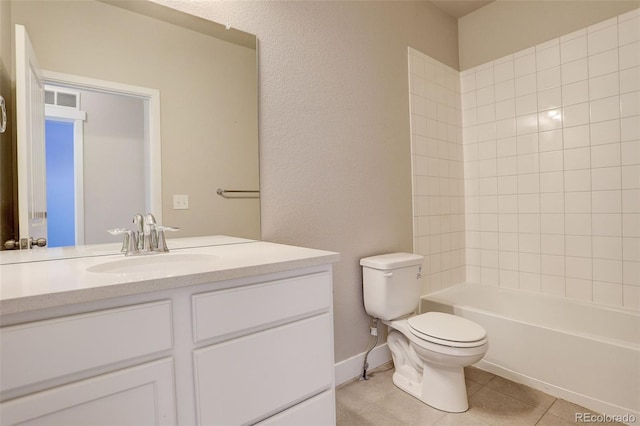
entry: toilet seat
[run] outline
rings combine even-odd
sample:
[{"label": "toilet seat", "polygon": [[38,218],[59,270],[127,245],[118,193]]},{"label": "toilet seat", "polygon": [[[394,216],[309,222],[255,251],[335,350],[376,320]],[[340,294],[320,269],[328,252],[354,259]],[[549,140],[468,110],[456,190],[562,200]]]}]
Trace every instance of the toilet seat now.
[{"label": "toilet seat", "polygon": [[415,336],[421,339],[437,344],[446,346],[463,348],[468,347],[476,347],[484,344],[487,340],[487,334],[483,327],[473,322],[461,317],[449,314],[438,312],[430,312],[408,318],[409,331]]}]

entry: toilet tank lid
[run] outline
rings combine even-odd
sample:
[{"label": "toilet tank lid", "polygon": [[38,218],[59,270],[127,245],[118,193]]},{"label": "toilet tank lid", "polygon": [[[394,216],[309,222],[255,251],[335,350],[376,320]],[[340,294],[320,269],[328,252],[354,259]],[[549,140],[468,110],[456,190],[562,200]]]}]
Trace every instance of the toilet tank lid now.
[{"label": "toilet tank lid", "polygon": [[360,260],[360,265],[362,266],[380,270],[387,270],[410,266],[413,266],[422,264],[424,257],[420,255],[408,253],[391,253],[387,254],[379,255],[364,258]]}]

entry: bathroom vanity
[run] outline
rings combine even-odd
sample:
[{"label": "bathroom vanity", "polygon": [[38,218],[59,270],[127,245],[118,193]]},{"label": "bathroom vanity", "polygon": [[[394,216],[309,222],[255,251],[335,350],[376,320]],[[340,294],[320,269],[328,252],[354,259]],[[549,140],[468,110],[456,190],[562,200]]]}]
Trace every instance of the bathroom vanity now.
[{"label": "bathroom vanity", "polygon": [[227,237],[204,237],[169,240],[171,253],[127,257],[105,253],[100,246],[67,250],[0,254],[0,419],[2,424],[123,424],[148,425],[335,424],[332,300],[332,264],[340,259],[337,253]]}]

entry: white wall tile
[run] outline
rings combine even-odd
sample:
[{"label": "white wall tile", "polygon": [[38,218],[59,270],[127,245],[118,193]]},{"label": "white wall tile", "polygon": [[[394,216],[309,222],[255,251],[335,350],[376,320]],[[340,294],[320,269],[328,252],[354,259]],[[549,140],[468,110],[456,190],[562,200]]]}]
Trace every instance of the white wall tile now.
[{"label": "white wall tile", "polygon": [[507,99],[503,101],[496,102],[495,107],[495,111],[496,119],[499,120],[516,117],[515,110],[515,101],[512,97],[511,99]]},{"label": "white wall tile", "polygon": [[614,144],[599,145],[595,145],[591,147],[591,167],[595,168],[602,167],[619,166],[621,161],[620,156],[620,147],[621,147],[619,143],[612,143]]},{"label": "white wall tile", "polygon": [[620,96],[620,113],[621,117],[628,117],[636,115],[640,115],[640,91],[635,91],[624,94]]},{"label": "white wall tile", "polygon": [[564,234],[546,234],[542,233],[541,236],[541,253],[545,254],[563,256],[565,255],[565,244],[564,240],[565,238]]},{"label": "white wall tile", "polygon": [[540,172],[546,172],[559,171],[563,170],[563,151],[550,151],[548,152],[540,153],[539,159],[540,161]]},{"label": "white wall tile", "polygon": [[621,237],[593,236],[592,239],[593,257],[599,259],[622,260],[623,248],[623,241]]},{"label": "white wall tile", "polygon": [[626,117],[620,120],[620,133],[621,141],[628,141],[640,139],[640,116],[634,116],[630,117]]},{"label": "white wall tile", "polygon": [[[587,58],[583,58],[571,62],[563,63],[561,67],[561,74],[562,84],[565,85],[579,81],[586,80],[589,76],[588,66],[588,62]],[[617,57],[616,59],[616,65],[617,63]]]},{"label": "white wall tile", "polygon": [[640,40],[640,17],[636,16],[626,20],[619,19],[618,28],[618,40],[620,46]]},{"label": "white wall tile", "polygon": [[618,70],[618,48],[608,50],[588,57],[588,71],[589,77],[595,77],[607,74]]},{"label": "white wall tile", "polygon": [[539,273],[521,272],[519,274],[519,288],[524,291],[537,292],[541,292],[541,276]]},{"label": "white wall tile", "polygon": [[538,91],[545,90],[550,88],[559,87],[561,84],[561,69],[559,65],[557,66],[540,71],[537,72],[537,78],[536,82]]},{"label": "white wall tile", "polygon": [[640,90],[640,67],[635,67],[620,71],[619,76],[619,81],[620,93],[626,93],[632,91],[636,91]]},{"label": "white wall tile", "polygon": [[[592,234],[595,236],[605,236],[618,237],[622,235],[623,217],[625,215],[617,214],[592,214]],[[628,235],[629,229],[625,227],[625,235]]]},{"label": "white wall tile", "polygon": [[619,284],[597,281],[593,281],[593,302],[601,304],[615,306],[623,306],[623,286]]},{"label": "white wall tile", "polygon": [[623,189],[622,192],[622,213],[640,213],[640,190],[636,189]]},{"label": "white wall tile", "polygon": [[480,70],[476,69],[475,79],[476,89],[478,89],[489,86],[494,84],[493,72],[493,68],[492,66],[485,69]]},{"label": "white wall tile", "polygon": [[514,65],[512,56],[504,59],[501,62],[497,63],[494,62],[494,74],[496,86],[497,86],[497,83],[503,82],[514,78]]},{"label": "white wall tile", "polygon": [[629,285],[640,286],[640,262],[623,261],[623,284]]},{"label": "white wall tile", "polygon": [[549,193],[554,192],[560,192],[564,191],[564,187],[563,172],[547,172],[545,173],[540,173],[540,188],[541,192]]},{"label": "white wall tile", "polygon": [[612,190],[608,191],[592,191],[592,212],[598,214],[622,213],[622,193],[618,190]]},{"label": "white wall tile", "polygon": [[543,274],[541,277],[541,292],[546,294],[555,296],[560,297],[565,297],[566,290],[565,277],[556,276],[552,276]]},{"label": "white wall tile", "polygon": [[640,140],[635,141],[631,141],[623,142],[620,145],[622,153],[622,165],[640,164]]},{"label": "white wall tile", "polygon": [[560,48],[561,58],[561,63],[563,64],[587,57],[588,53],[586,32],[584,35],[578,36],[569,40],[563,41],[561,40]]},{"label": "white wall tile", "polygon": [[591,123],[616,119],[620,117],[620,96],[611,96],[613,97],[604,98],[590,102],[590,119]]},{"label": "white wall tile", "polygon": [[516,78],[518,77],[536,72],[536,64],[535,51],[531,49],[530,53],[522,54],[525,52],[519,52],[514,55],[514,75]]},{"label": "white wall tile", "polygon": [[[562,92],[562,105],[567,106],[588,101],[590,92],[590,84],[592,80],[595,80],[594,85],[600,86],[604,85],[607,81],[603,82],[593,79],[588,80],[584,79],[573,83],[563,85],[561,90]],[[618,90],[618,85],[616,80],[615,89],[616,95]],[[603,76],[601,77],[597,77],[597,79],[602,79],[607,76]],[[606,89],[610,89],[607,85]],[[599,91],[601,92],[605,90],[604,89]],[[608,84],[612,86],[612,83]]]},{"label": "white wall tile", "polygon": [[582,279],[589,280],[592,278],[592,259],[588,257],[579,257],[565,256],[565,264],[566,276],[572,278]]},{"label": "white wall tile", "polygon": [[591,235],[591,214],[565,214],[565,233],[568,235],[581,235],[586,236]]},{"label": "white wall tile", "polygon": [[559,129],[562,127],[562,113],[559,108],[540,112],[538,115],[539,131],[546,131],[550,130]]},{"label": "white wall tile", "polygon": [[581,170],[565,170],[564,175],[564,187],[565,191],[569,192],[574,191],[591,191],[591,169],[583,169]]},{"label": "white wall tile", "polygon": [[573,149],[569,149],[565,150],[564,155],[564,164],[565,170],[569,170],[584,169],[590,168],[591,161],[591,157],[590,148],[577,148]]},{"label": "white wall tile", "polygon": [[543,111],[558,108],[562,106],[562,92],[561,87],[557,87],[549,89],[540,91],[537,93],[538,107],[538,111]]},{"label": "white wall tile", "polygon": [[583,103],[564,107],[562,112],[563,116],[563,127],[569,127],[581,125],[589,123],[589,103]]},{"label": "white wall tile", "polygon": [[[539,152],[559,150],[563,149],[563,132],[559,129],[554,130],[539,132]],[[588,139],[585,145],[589,145]],[[585,129],[588,131],[588,127]],[[588,133],[587,134],[587,138],[588,138]]]},{"label": "white wall tile", "polygon": [[544,234],[558,234],[556,235],[564,234],[565,230],[564,225],[564,214],[553,214],[541,213],[541,233]]},{"label": "white wall tile", "polygon": [[566,278],[566,297],[573,299],[585,301],[593,301],[593,285],[591,280],[580,279],[572,278]]},{"label": "white wall tile", "polygon": [[640,287],[631,286],[623,285],[623,306],[626,308],[640,310]]},{"label": "white wall tile", "polygon": [[622,269],[623,265],[622,261],[605,259],[593,259],[593,280],[599,281],[622,284],[623,278]]},{"label": "white wall tile", "polygon": [[639,66],[640,64],[640,42],[635,42],[630,44],[619,47],[619,69],[623,70]]},{"label": "white wall tile", "polygon": [[564,256],[545,255],[541,255],[541,270],[542,274],[564,277],[565,273],[565,261]]},{"label": "white wall tile", "polygon": [[618,47],[618,30],[617,25],[611,25],[604,29],[588,33],[588,54],[591,55]]},{"label": "white wall tile", "polygon": [[536,113],[538,109],[537,106],[537,93],[531,93],[533,94],[519,96],[515,98],[516,106],[516,116],[528,115],[529,114]]},{"label": "white wall tile", "polygon": [[588,258],[592,257],[592,250],[591,246],[592,244],[591,237],[587,235],[565,235],[565,253],[567,256]]},{"label": "white wall tile", "polygon": [[[592,100],[613,96],[619,94],[619,73],[615,72],[596,77],[591,78],[588,80],[589,84],[588,91],[589,98]],[[575,88],[567,86],[567,90],[575,96],[581,96],[578,92],[578,88]],[[583,90],[581,93],[585,96],[587,91]],[[565,87],[563,87],[563,98],[564,96],[564,91]]]},{"label": "white wall tile", "polygon": [[540,211],[543,213],[565,213],[564,204],[564,193],[560,192],[556,192],[552,193],[540,193]]},{"label": "white wall tile", "polygon": [[590,146],[590,126],[586,124],[584,125],[566,128],[562,129],[563,139],[563,143],[564,149],[576,148],[581,147]]},{"label": "white wall tile", "polygon": [[613,120],[595,123],[590,124],[590,140],[592,145],[610,144],[611,143],[620,142],[621,138],[621,127],[620,120],[616,119]]},{"label": "white wall tile", "polygon": [[629,261],[640,262],[640,238],[634,237],[627,237],[622,239],[622,254],[623,252],[622,260]]},{"label": "white wall tile", "polygon": [[496,102],[502,101],[506,99],[510,99],[515,97],[515,83],[513,79],[509,79],[496,84],[495,86],[492,86],[494,90],[494,98]]},{"label": "white wall tile", "polygon": [[591,213],[591,192],[586,191],[584,192],[565,192],[565,213],[573,214],[576,213]]},{"label": "white wall tile", "polygon": [[537,90],[537,74],[533,73],[518,77],[516,77],[515,82],[515,97],[531,94],[535,94]]},{"label": "white wall tile", "polygon": [[[624,184],[620,167],[607,167],[603,168],[596,168],[591,170],[592,184],[591,189],[595,191],[598,190],[610,190],[621,189],[621,182]],[[630,169],[629,174],[633,173]],[[628,166],[632,168],[636,166]]]},{"label": "white wall tile", "polygon": [[[414,219],[415,227],[421,232],[442,232],[426,243],[434,254],[433,267],[447,270],[434,273],[432,289],[452,280],[454,262],[454,236],[444,233],[455,225],[448,217],[457,209],[465,212],[464,220],[459,220],[462,252],[466,257],[465,272],[469,278],[492,285],[544,293],[614,306],[625,306],[640,310],[640,27],[639,10],[582,29],[461,73],[460,80],[461,100],[448,96],[446,105],[438,92],[434,98],[421,93],[412,98],[412,113],[426,118],[426,134],[415,140],[414,149],[428,159],[417,163],[416,169],[427,174],[414,177],[414,187],[428,202],[425,208],[439,219],[429,223]],[[459,140],[461,134],[464,154],[448,145]],[[461,200],[455,181],[464,182],[464,205]],[[462,116],[463,130],[455,129],[456,116]],[[410,68],[413,75],[421,75],[420,64]],[[434,86],[425,80],[423,86],[427,91]],[[426,180],[443,179],[434,185]],[[456,163],[463,155],[465,164]]]}]

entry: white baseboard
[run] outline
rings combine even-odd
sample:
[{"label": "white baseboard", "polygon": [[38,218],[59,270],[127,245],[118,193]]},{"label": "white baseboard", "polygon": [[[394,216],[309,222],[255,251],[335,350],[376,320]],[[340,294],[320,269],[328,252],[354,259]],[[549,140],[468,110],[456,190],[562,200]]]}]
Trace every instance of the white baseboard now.
[{"label": "white baseboard", "polygon": [[[362,375],[362,370],[364,358],[366,352],[364,352],[342,361],[335,364],[335,385],[337,386],[358,377]],[[371,370],[390,361],[391,361],[391,354],[386,343],[376,347],[369,353],[368,360],[369,367],[368,370]]]}]

